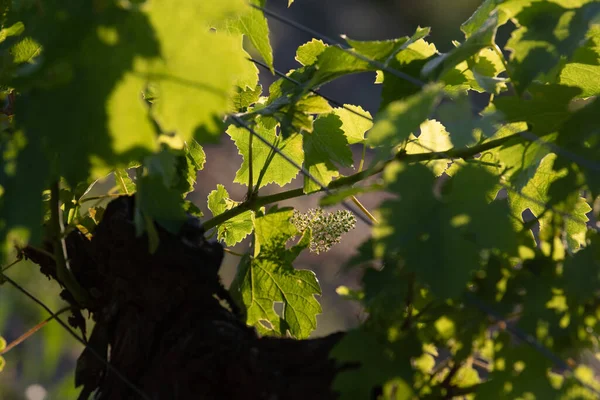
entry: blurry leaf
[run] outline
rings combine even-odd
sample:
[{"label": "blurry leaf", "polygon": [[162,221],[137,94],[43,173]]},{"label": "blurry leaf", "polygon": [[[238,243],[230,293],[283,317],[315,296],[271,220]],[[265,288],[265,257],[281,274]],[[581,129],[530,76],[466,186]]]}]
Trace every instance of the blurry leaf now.
[{"label": "blurry leaf", "polygon": [[532,85],[529,89],[531,96],[530,100],[514,96],[497,98],[494,102],[500,117],[506,122],[526,122],[531,125],[531,132],[541,135],[556,131],[570,116],[568,105],[573,97],[575,97],[581,90],[577,88],[560,85],[553,84],[549,85]]},{"label": "blurry leaf", "polygon": [[11,26],[7,28],[4,28],[0,30],[0,43],[4,42],[5,41],[7,37],[16,36],[20,35],[25,29],[25,25],[21,22],[16,22]]},{"label": "blurry leaf", "polygon": [[[232,246],[239,242],[252,232],[254,221],[254,211],[246,211],[238,215],[225,221],[218,226],[218,239],[224,241],[227,246]],[[208,196],[208,207],[214,216],[219,215],[239,204],[230,199],[227,191],[223,185],[218,184],[217,189],[210,192]]]},{"label": "blurry leaf", "polygon": [[352,154],[348,145],[347,139],[342,130],[342,122],[338,116],[334,114],[329,114],[315,119],[313,133],[306,132],[303,136],[304,166],[308,171],[319,183],[315,182],[307,176],[304,177],[304,192],[308,193],[320,190],[324,186],[329,185],[333,178],[339,176],[339,173],[337,165],[345,167],[352,165]]},{"label": "blurry leaf", "polygon": [[425,87],[422,92],[402,100],[398,100],[388,105],[375,119],[374,126],[370,131],[368,136],[367,143],[372,147],[380,147],[379,152],[379,158],[387,158],[391,153],[395,153],[394,149],[398,145],[404,142],[409,137],[410,133],[415,132],[423,121],[427,119],[439,101],[441,96],[440,85],[431,85]]},{"label": "blurry leaf", "polygon": [[[322,294],[319,284],[313,272],[308,270],[295,270],[292,265],[299,253],[307,247],[310,241],[310,232],[306,231],[296,246],[286,249],[286,243],[298,232],[289,221],[293,211],[289,209],[283,209],[255,218],[256,240],[254,257],[244,256],[240,263],[236,277],[232,285],[231,292],[246,308],[246,323],[256,327],[260,333],[283,335],[288,331],[294,337],[300,339],[307,338],[316,327],[316,316],[323,310],[314,296]],[[276,302],[284,303],[281,316],[277,315],[273,307]]]},{"label": "blurry leaf", "polygon": [[600,194],[600,165],[597,160],[600,160],[600,127],[598,123],[598,116],[600,112],[600,100],[594,99],[578,110],[570,115],[570,118],[564,123],[560,129],[556,144],[561,150],[557,152],[559,156],[554,168],[557,172],[566,167],[575,175],[583,174],[588,188],[594,198]]},{"label": "blurry leaf", "polygon": [[[215,3],[183,3],[175,7],[168,1],[156,0],[137,11],[125,10],[111,3],[100,10],[82,3],[45,2],[45,12],[35,14],[31,21],[25,21],[32,39],[44,47],[44,64],[36,73],[36,92],[25,102],[18,102],[17,114],[27,133],[35,132],[46,145],[48,154],[61,154],[52,173],[63,175],[72,185],[89,177],[100,177],[114,167],[137,160],[157,149],[154,128],[149,117],[151,113],[164,131],[179,133],[185,141],[200,133],[214,137],[219,134],[220,116],[226,111],[233,83],[251,66],[244,58],[239,39],[208,30],[208,24],[244,9],[243,2],[238,0],[225,0]],[[150,110],[140,94],[150,80],[155,84],[159,97]],[[69,103],[69,124],[64,124],[64,106]]]},{"label": "blurry leaf", "polygon": [[[143,214],[143,218],[149,217],[156,221],[163,227],[172,233],[177,234],[180,228],[187,219],[187,216],[183,208],[183,198],[179,192],[169,187],[163,176],[156,174],[149,174],[138,179],[137,183],[136,206],[136,210]],[[138,234],[141,234],[141,228],[148,228],[143,226],[144,222],[138,220]]]},{"label": "blurry leaf", "polygon": [[[403,168],[400,163],[392,163],[383,171],[388,190],[400,198],[384,201],[376,214],[379,223],[374,227],[375,251],[377,256],[400,257],[405,260],[405,270],[414,272],[418,281],[429,286],[434,294],[443,298],[456,296],[464,291],[473,271],[480,267],[479,250],[487,248],[500,250],[513,255],[516,250],[516,241],[504,202],[490,202],[490,194],[497,185],[497,178],[483,169],[469,165],[462,167],[450,182],[451,190],[442,203],[433,194],[434,175],[424,166],[418,165]],[[486,219],[479,219],[476,215],[486,215]],[[495,227],[489,230],[490,223]]]},{"label": "blurry leaf", "polygon": [[490,372],[489,379],[481,384],[476,391],[477,397],[486,398],[510,399],[521,398],[530,395],[537,399],[545,399],[556,398],[557,392],[552,386],[548,377],[548,372],[552,366],[552,362],[546,358],[541,356],[535,348],[526,344],[516,345],[509,343],[510,338],[505,332],[495,344],[496,367]]},{"label": "blurry leaf", "polygon": [[345,369],[336,375],[333,385],[334,390],[341,394],[340,399],[371,399],[374,388],[381,385],[390,380],[399,380],[397,399],[411,399],[414,395],[411,386],[413,372],[410,363],[411,358],[420,355],[420,345],[416,338],[411,335],[404,335],[394,340],[387,341],[377,337],[363,328],[347,332],[342,339],[334,348],[331,353],[338,363],[359,363],[360,367]]},{"label": "blurry leaf", "polygon": [[345,104],[343,108],[335,108],[332,112],[342,120],[342,130],[347,139],[348,144],[363,143],[365,140],[365,134],[373,125],[371,114],[359,106],[349,105]]},{"label": "blurry leaf", "polygon": [[[407,143],[405,151],[406,150],[407,154],[434,152],[443,152],[449,150],[453,147],[448,133],[442,124],[435,120],[427,120],[420,124],[420,135]],[[448,167],[450,160],[446,159],[439,160],[432,160],[425,163],[433,170],[435,176],[441,175]]]},{"label": "blurry leaf", "polygon": [[[253,186],[257,184],[263,168],[267,168],[260,184],[259,188],[271,183],[275,183],[280,186],[284,186],[293,180],[298,175],[299,170],[256,137],[252,141]],[[252,128],[267,141],[301,166],[304,160],[304,154],[302,148],[302,135],[294,134],[285,139],[275,133],[277,128],[267,129],[259,122]],[[234,181],[243,185],[248,185],[249,177],[249,138],[251,134],[248,130],[242,127],[230,126],[227,130],[227,134],[231,137],[238,149],[239,154],[243,156],[243,162],[235,177]]]}]

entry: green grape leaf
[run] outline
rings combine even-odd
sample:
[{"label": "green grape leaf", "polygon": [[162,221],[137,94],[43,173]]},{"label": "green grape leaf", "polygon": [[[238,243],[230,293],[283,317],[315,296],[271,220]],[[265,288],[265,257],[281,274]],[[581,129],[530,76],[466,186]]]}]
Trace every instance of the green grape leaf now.
[{"label": "green grape leaf", "polygon": [[346,333],[342,339],[331,352],[331,356],[336,359],[337,363],[359,363],[360,367],[344,369],[336,375],[333,385],[334,390],[341,394],[340,399],[365,399],[372,398],[373,389],[393,379],[399,383],[394,398],[403,399],[411,399],[414,395],[411,385],[413,373],[410,360],[414,357],[421,355],[421,346],[417,338],[411,335],[404,335],[394,340],[386,340],[380,339],[372,333],[362,329],[356,329]]},{"label": "green grape leaf", "polygon": [[491,136],[496,130],[489,119],[485,118],[479,118],[474,115],[470,101],[467,96],[462,96],[452,102],[448,102],[441,105],[435,112],[435,116],[445,127],[449,133],[453,144],[458,148],[466,147],[471,145],[485,137]]},{"label": "green grape leaf", "polygon": [[247,88],[237,88],[237,93],[234,94],[232,100],[232,106],[234,111],[238,112],[246,110],[249,106],[255,103],[259,100],[262,93],[262,85],[256,85],[255,89]]},{"label": "green grape leaf", "polygon": [[[247,36],[252,44],[254,46],[271,70],[273,70],[273,57],[272,50],[269,38],[269,29],[267,21],[261,10],[250,8],[245,14],[237,16],[233,19],[227,21],[227,28],[229,32],[236,33],[240,33]],[[265,6],[266,0],[251,0],[250,4],[261,7]]]},{"label": "green grape leaf", "polygon": [[306,176],[304,178],[304,193],[310,193],[316,191],[321,190],[323,186],[328,186],[334,177],[340,176],[336,164],[344,167],[348,167],[352,165],[352,153],[348,145],[348,142],[342,130],[342,121],[336,114],[329,114],[315,119],[313,133],[306,132],[303,136],[304,166],[308,171],[318,182],[318,183]]},{"label": "green grape leaf", "polygon": [[[567,175],[567,170],[557,172],[552,169],[556,159],[556,155],[548,154],[541,162],[535,174],[524,187],[521,191],[510,190],[508,193],[509,203],[513,214],[518,221],[522,220],[521,216],[524,211],[528,209],[537,217],[543,213],[547,204],[551,205],[557,201],[552,199],[549,192],[552,183]],[[588,217],[586,215],[591,209],[584,199],[580,200],[578,195],[575,201],[570,201],[560,206],[560,210],[571,215],[565,227],[569,246],[573,250],[575,250],[585,243],[585,233],[587,226]],[[544,229],[551,221],[547,217],[540,219],[540,229]]]},{"label": "green grape leaf", "polygon": [[295,58],[299,63],[305,66],[311,65],[316,62],[318,57],[328,46],[321,40],[314,39],[298,47]]},{"label": "green grape leaf", "polygon": [[512,82],[519,93],[523,92],[540,74],[547,73],[558,64],[562,56],[570,58],[584,40],[590,26],[600,13],[600,5],[596,2],[589,3],[575,9],[568,9],[554,2],[535,1],[522,8],[514,17],[520,26],[512,34],[505,47],[513,52],[508,63]]},{"label": "green grape leaf", "polygon": [[404,142],[412,132],[414,132],[419,128],[420,124],[428,118],[439,101],[441,97],[441,89],[439,85],[428,85],[419,93],[402,100],[398,100],[388,105],[375,119],[374,126],[370,131],[368,136],[367,143],[372,147],[380,147],[380,158],[386,158],[392,153],[396,146]]},{"label": "green grape leaf", "polygon": [[600,100],[594,99],[571,115],[569,119],[564,123],[559,132],[559,136],[555,144],[562,150],[557,152],[560,156],[555,165],[555,170],[558,171],[565,167],[569,168],[575,175],[582,174],[585,176],[586,183],[594,198],[600,194],[600,176],[598,162],[600,158],[600,136],[598,133],[598,116],[600,112]]},{"label": "green grape leaf", "polygon": [[439,77],[462,62],[477,54],[483,49],[493,45],[498,24],[498,19],[496,14],[492,14],[492,16],[485,21],[478,30],[474,32],[467,38],[465,42],[449,52],[432,59],[423,66],[422,74],[426,76],[432,76]]},{"label": "green grape leaf", "polygon": [[187,220],[187,216],[184,210],[183,199],[180,193],[169,186],[169,182],[165,182],[165,177],[157,173],[151,173],[137,180],[136,207],[136,213],[140,213],[136,220],[137,233],[140,234],[145,230],[151,233],[147,224],[147,219],[153,220],[157,222],[172,233],[177,234],[183,224]]},{"label": "green grape leaf", "polygon": [[[542,159],[551,151],[548,145],[544,145],[541,141],[531,142],[522,142],[521,137],[509,141],[505,144],[486,153],[484,157],[487,161],[492,161],[487,157],[492,157],[492,160],[498,164],[502,171],[504,171],[503,176],[506,179],[518,190],[522,189],[534,175]],[[515,133],[528,130],[526,123],[514,123],[506,125],[504,129]],[[557,134],[544,135],[544,141],[548,143],[555,142]]]},{"label": "green grape leaf", "polygon": [[[422,39],[419,39],[396,54],[389,64],[390,68],[400,71],[414,77],[420,77],[421,71],[426,62],[439,53],[434,44],[428,42]],[[403,99],[419,92],[420,88],[413,83],[400,78],[389,72],[383,71],[382,103],[379,108],[383,109],[389,104],[399,99]]]},{"label": "green grape leaf", "polygon": [[[254,225],[254,211],[246,211],[234,217],[229,219],[218,226],[218,239],[224,241],[227,246],[232,246],[241,241],[252,232]],[[214,216],[217,216],[239,204],[229,198],[229,194],[223,185],[218,184],[217,189],[210,192],[208,196],[208,207]]]},{"label": "green grape leaf", "polygon": [[[471,17],[461,25],[460,29],[464,33],[466,38],[468,38],[472,35],[481,30],[483,26],[487,23],[488,19],[497,6],[502,1],[496,0],[484,0],[482,4],[478,7]],[[507,20],[507,19],[502,12],[495,18],[498,18],[498,25],[503,25]]]},{"label": "green grape leaf", "polygon": [[116,169],[114,172],[115,181],[119,189],[120,193],[130,195],[136,192],[136,186],[132,179],[129,176],[126,169]]},{"label": "green grape leaf", "polygon": [[[434,176],[425,166],[419,165],[404,167],[399,163],[392,163],[383,171],[388,190],[400,198],[384,201],[376,213],[378,222],[373,231],[376,255],[380,258],[385,254],[390,257],[399,256],[404,258],[406,271],[414,271],[418,281],[428,285],[434,294],[443,298],[456,296],[464,291],[473,271],[480,267],[479,249],[498,249],[513,255],[516,251],[517,244],[504,202],[495,201],[490,204],[497,186],[497,178],[483,169],[469,165],[462,167],[452,179],[450,193],[441,201],[433,195]],[[486,215],[481,220],[477,215]],[[493,230],[489,229],[490,224],[494,226]]]},{"label": "green grape leaf", "polygon": [[373,125],[373,120],[371,114],[359,106],[349,105],[345,104],[343,108],[335,108],[332,112],[341,119],[342,123],[341,129],[346,137],[348,144],[364,143],[365,139],[365,134]]},{"label": "green grape leaf", "polygon": [[586,98],[592,96],[600,95],[600,26],[593,26],[588,34],[588,39],[584,46],[579,47],[574,53],[572,58],[562,69],[559,76],[559,83],[564,85],[580,87],[582,91],[577,97]]},{"label": "green grape leaf", "polygon": [[[434,152],[445,152],[453,147],[448,133],[442,124],[435,120],[427,120],[420,124],[420,135],[416,138],[414,135],[410,137],[405,149],[408,154]],[[431,168],[435,176],[439,176],[448,168],[449,160],[445,159],[433,160],[426,162],[426,165]]]},{"label": "green grape leaf", "polygon": [[[236,277],[232,285],[231,292],[246,308],[246,323],[256,327],[261,333],[283,335],[288,332],[294,337],[300,339],[307,338],[316,327],[316,315],[323,311],[315,296],[322,293],[314,272],[307,270],[295,270],[292,264],[301,251],[308,247],[310,240],[310,232],[306,231],[298,243],[290,248],[286,248],[286,242],[298,233],[295,228],[289,221],[293,213],[292,209],[280,209],[255,218],[255,257],[244,256],[240,263]],[[281,316],[274,311],[274,303],[283,303],[283,310]]]},{"label": "green grape leaf", "polygon": [[8,37],[21,35],[23,33],[25,29],[25,25],[21,22],[20,21],[15,23],[9,27],[1,29],[0,32],[0,43],[4,42]]},{"label": "green grape leaf", "polygon": [[553,366],[550,360],[540,355],[537,349],[527,344],[514,345],[510,343],[511,339],[508,334],[504,333],[495,342],[495,358],[500,368],[495,368],[489,375],[489,379],[481,384],[477,389],[477,397],[484,398],[524,398],[531,394],[534,398],[545,399],[556,398],[558,392],[552,386],[548,377],[548,372]]},{"label": "green grape leaf", "polygon": [[600,284],[600,241],[597,235],[592,237],[590,245],[573,255],[566,258],[564,264],[565,293],[568,299],[569,304],[584,304],[590,299],[594,297]]},{"label": "green grape leaf", "polygon": [[[185,2],[175,7],[172,2],[157,0],[149,3],[139,10],[125,10],[113,3],[99,9],[76,3],[46,2],[44,13],[37,13],[25,24],[31,28],[30,37],[44,48],[44,62],[36,72],[34,83],[37,89],[27,102],[18,103],[16,113],[28,134],[36,133],[36,140],[45,141],[48,154],[61,154],[52,172],[64,176],[71,184],[86,180],[88,176],[101,177],[115,167],[126,165],[158,149],[150,113],[164,131],[175,131],[188,141],[193,135],[215,137],[219,134],[221,115],[226,112],[234,83],[252,66],[244,58],[239,39],[221,33],[209,31],[209,22],[220,20],[245,9],[241,0],[226,0],[215,3]],[[140,94],[150,81],[155,85],[158,95],[150,110]],[[64,104],[69,104],[69,124],[64,123]]]},{"label": "green grape leaf", "polygon": [[541,135],[556,131],[570,116],[568,105],[573,98],[582,91],[578,88],[553,84],[549,85],[532,85],[529,89],[531,96],[530,100],[514,96],[497,98],[494,101],[499,117],[504,119],[505,122],[528,122],[531,126],[531,132]]},{"label": "green grape leaf", "polygon": [[[283,186],[292,181],[298,173],[298,169],[286,160],[257,138],[253,138],[252,145],[253,185],[257,185],[261,176],[259,188],[271,183]],[[304,162],[304,154],[302,148],[302,135],[296,133],[285,139],[281,135],[277,135],[275,126],[270,129],[266,128],[259,122],[252,128],[274,147],[278,148],[281,152],[300,165]],[[248,186],[249,176],[249,144],[250,132],[244,128],[231,126],[227,130],[227,134],[231,137],[238,149],[239,154],[243,156],[243,162],[233,181]]]}]

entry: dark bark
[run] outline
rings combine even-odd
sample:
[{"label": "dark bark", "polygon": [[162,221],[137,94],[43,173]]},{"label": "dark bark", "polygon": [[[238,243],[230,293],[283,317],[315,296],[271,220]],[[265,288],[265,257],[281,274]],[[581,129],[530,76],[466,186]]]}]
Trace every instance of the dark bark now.
[{"label": "dark bark", "polygon": [[[334,334],[320,339],[298,340],[258,336],[254,329],[247,327],[238,314],[217,274],[224,252],[219,244],[206,242],[197,220],[191,219],[178,236],[157,227],[161,244],[153,255],[149,253],[147,235],[136,237],[134,221],[134,197],[121,197],[110,203],[91,241],[77,231],[67,236],[67,247],[72,270],[79,282],[94,297],[94,303],[88,310],[96,323],[86,349],[78,360],[76,383],[84,386],[84,397],[96,389],[98,399],[113,400],[142,398],[126,380],[152,399],[333,399],[337,397],[330,387],[336,373],[350,366],[340,366],[329,358],[329,352],[344,334]],[[42,272],[56,280],[55,264],[49,256],[28,247],[24,254],[40,265]],[[81,327],[83,318],[76,311],[70,322]],[[66,291],[62,296],[74,303]]]}]

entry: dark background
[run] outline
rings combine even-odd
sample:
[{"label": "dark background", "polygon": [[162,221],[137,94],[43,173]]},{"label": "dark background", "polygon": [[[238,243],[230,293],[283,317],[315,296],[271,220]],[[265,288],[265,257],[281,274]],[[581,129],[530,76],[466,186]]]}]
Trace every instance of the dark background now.
[{"label": "dark background", "polygon": [[[449,2],[430,0],[411,1],[395,0],[298,0],[288,9],[286,0],[269,0],[267,8],[327,36],[338,39],[341,33],[358,40],[379,40],[411,35],[418,25],[432,27],[432,33],[428,40],[433,41],[441,52],[452,48],[452,40],[462,40],[459,24],[467,19],[479,4],[479,0],[456,0]],[[0,400],[33,400],[52,399],[67,400],[76,398],[77,391],[73,390],[73,367],[81,348],[57,323],[50,323],[35,335],[6,355],[7,367],[0,375]],[[357,325],[365,316],[356,305],[340,298],[334,290],[340,285],[357,286],[359,271],[348,273],[341,271],[341,267],[370,232],[367,226],[358,221],[356,229],[345,236],[340,244],[335,246],[328,252],[318,256],[307,253],[302,255],[294,267],[301,269],[312,269],[317,273],[324,294],[320,299],[324,312],[318,318],[318,327],[314,335],[318,336]],[[196,191],[189,198],[204,210],[207,217],[211,214],[206,208],[207,195],[218,183],[225,184],[232,198],[238,200],[244,199],[245,187],[231,183],[242,160],[225,134],[219,145],[206,146],[207,162],[204,170],[199,173]],[[0,333],[10,342],[47,317],[46,312],[6,284],[0,290]],[[322,88],[322,92],[344,103],[360,105],[375,115],[379,103],[380,87],[372,84],[376,74],[363,74],[342,78]],[[313,37],[272,19],[269,23],[276,69],[285,72],[300,65],[293,58],[298,47]],[[21,263],[10,272],[11,276],[56,311],[62,306],[57,296],[58,290],[54,282],[48,282],[33,264]],[[318,204],[318,195],[283,202],[304,211]],[[223,280],[227,285],[233,277],[238,259],[228,255],[223,266]],[[381,200],[380,195],[363,195],[359,199],[372,211]],[[262,72],[261,79],[265,92],[274,78],[270,74]],[[271,185],[261,190],[261,194],[279,191]],[[108,181],[97,190],[106,190],[113,185]],[[240,243],[235,250],[245,251],[247,243]],[[302,180],[297,178],[291,185],[299,187]],[[355,149],[355,160],[358,161],[359,149]]]}]

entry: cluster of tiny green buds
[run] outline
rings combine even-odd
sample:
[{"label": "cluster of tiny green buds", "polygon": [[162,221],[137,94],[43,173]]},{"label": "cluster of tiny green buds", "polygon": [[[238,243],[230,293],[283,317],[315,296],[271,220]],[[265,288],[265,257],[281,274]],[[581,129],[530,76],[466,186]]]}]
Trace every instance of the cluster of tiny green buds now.
[{"label": "cluster of tiny green buds", "polygon": [[332,213],[326,213],[322,208],[310,209],[305,214],[295,210],[290,222],[302,233],[310,227],[312,235],[310,245],[310,251],[315,253],[326,252],[335,244],[341,242],[341,236],[346,233],[355,228],[356,222],[355,216],[350,212],[346,210],[339,210]]}]

